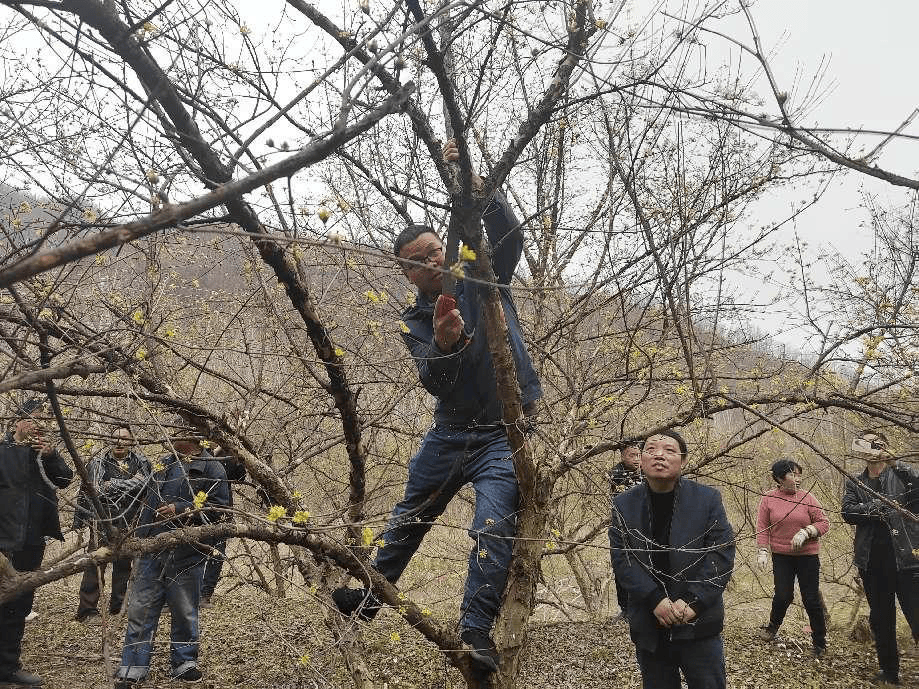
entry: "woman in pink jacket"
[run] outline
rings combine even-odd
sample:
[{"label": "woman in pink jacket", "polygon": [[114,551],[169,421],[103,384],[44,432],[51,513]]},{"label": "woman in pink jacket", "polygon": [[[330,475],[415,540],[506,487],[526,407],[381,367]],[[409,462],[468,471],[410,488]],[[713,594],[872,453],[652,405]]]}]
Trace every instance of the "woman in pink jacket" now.
[{"label": "woman in pink jacket", "polygon": [[819,589],[819,537],[827,533],[829,522],[818,500],[812,493],[799,489],[802,471],[801,466],[792,460],[784,459],[773,464],[771,472],[778,487],[764,495],[759,507],[757,523],[758,564],[765,571],[770,551],[772,555],[774,585],[775,591],[768,625],[760,631],[760,639],[773,640],[793,599],[794,581],[797,576],[803,605],[809,617],[815,656],[820,656],[826,651],[826,621]]}]

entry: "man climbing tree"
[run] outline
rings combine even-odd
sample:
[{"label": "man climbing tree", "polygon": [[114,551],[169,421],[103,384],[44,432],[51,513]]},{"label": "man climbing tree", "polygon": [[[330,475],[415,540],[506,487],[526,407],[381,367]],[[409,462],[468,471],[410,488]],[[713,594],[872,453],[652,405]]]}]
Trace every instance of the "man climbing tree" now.
[{"label": "man climbing tree", "polygon": [[[416,303],[403,313],[404,339],[417,366],[422,384],[437,400],[433,425],[410,463],[404,498],[394,509],[374,565],[390,582],[397,582],[430,527],[463,485],[473,483],[476,496],[474,521],[468,535],[473,539],[460,622],[462,640],[471,647],[471,657],[486,671],[498,670],[498,655],[490,635],[503,592],[512,551],[518,497],[517,482],[495,384],[495,372],[484,333],[478,330],[484,301],[484,285],[459,281],[455,296],[443,293],[444,247],[432,227],[412,224],[398,235],[393,248],[405,275],[418,289]],[[498,191],[482,216],[493,251],[493,263],[521,389],[525,413],[531,415],[543,393],[524,343],[509,286],[524,247],[519,222],[502,194]],[[381,604],[368,590],[340,588],[334,592],[334,600],[343,614],[357,613],[365,619],[374,618]],[[456,162],[460,155],[452,139],[444,148],[444,161]]]}]

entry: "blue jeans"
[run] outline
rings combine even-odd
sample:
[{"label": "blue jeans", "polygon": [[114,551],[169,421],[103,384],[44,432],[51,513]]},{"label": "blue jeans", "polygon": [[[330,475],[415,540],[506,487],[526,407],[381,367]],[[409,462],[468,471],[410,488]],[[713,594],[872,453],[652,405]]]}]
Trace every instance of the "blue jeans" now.
[{"label": "blue jeans", "polygon": [[637,653],[643,682],[643,689],[681,689],[680,670],[683,671],[688,689],[726,689],[726,677],[725,662],[722,639],[719,634],[708,638],[679,641],[663,640],[654,652],[639,649]]},{"label": "blue jeans", "polygon": [[378,551],[374,567],[393,584],[398,580],[435,520],[443,513],[452,497],[467,483],[472,483],[476,497],[473,524],[468,532],[474,543],[469,556],[467,577],[460,619],[461,628],[490,633],[505,585],[516,531],[516,513],[518,502],[518,488],[507,437],[503,429],[457,429],[435,426],[426,435],[417,453],[410,461],[404,499],[395,506],[384,536],[385,546]]},{"label": "blue jeans", "polygon": [[142,680],[148,675],[153,640],[164,603],[169,606],[171,615],[170,658],[174,674],[179,674],[191,667],[197,667],[198,645],[198,610],[202,572],[202,561],[174,563],[174,553],[168,550],[161,553],[142,556],[135,568],[127,612],[127,626],[121,666],[116,674],[116,678]]}]

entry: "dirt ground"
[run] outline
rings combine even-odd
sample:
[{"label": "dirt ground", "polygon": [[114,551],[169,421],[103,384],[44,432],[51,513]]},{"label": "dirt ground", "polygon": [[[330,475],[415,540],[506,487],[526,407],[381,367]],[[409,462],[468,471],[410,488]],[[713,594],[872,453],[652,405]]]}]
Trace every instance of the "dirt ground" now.
[{"label": "dirt ground", "polygon": [[[219,588],[213,607],[202,611],[201,624],[203,680],[192,686],[204,688],[299,689],[350,686],[350,681],[315,600],[275,599],[249,586],[230,591]],[[872,645],[849,641],[845,632],[831,627],[828,655],[818,661],[813,659],[800,616],[791,611],[776,643],[763,643],[755,637],[760,620],[737,608],[729,611],[725,639],[729,687],[740,689],[827,688],[869,688],[877,666]],[[117,667],[124,631],[124,618],[114,618],[92,627],[74,621],[79,580],[75,577],[43,588],[37,594],[35,607],[40,617],[27,625],[23,660],[26,667],[44,676],[48,689],[111,687],[110,673]],[[593,687],[641,687],[626,624],[609,621],[601,623],[558,622],[534,627],[519,686],[528,688],[585,689]],[[458,676],[422,637],[407,629],[395,613],[386,610],[362,633],[381,689],[459,689],[463,686]],[[168,680],[168,612],[164,612],[158,633],[151,679],[143,686],[158,688],[189,686]],[[903,687],[919,687],[919,653],[906,634],[901,634]]]}]

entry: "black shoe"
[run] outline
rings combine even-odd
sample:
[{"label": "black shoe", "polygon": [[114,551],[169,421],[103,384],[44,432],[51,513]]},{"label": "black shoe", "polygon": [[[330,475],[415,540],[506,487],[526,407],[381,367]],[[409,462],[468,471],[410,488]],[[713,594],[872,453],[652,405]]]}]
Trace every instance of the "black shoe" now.
[{"label": "black shoe", "polygon": [[900,685],[899,679],[897,675],[888,673],[888,672],[882,670],[875,675],[872,679],[872,682],[876,684],[881,684]]},{"label": "black shoe", "polygon": [[140,680],[134,679],[125,678],[121,679],[116,679],[114,689],[134,689],[136,685],[140,684]]},{"label": "black shoe", "polygon": [[182,681],[191,682],[197,681],[201,679],[203,675],[201,671],[196,667],[190,667],[183,672],[172,677],[174,679]]},{"label": "black shoe", "polygon": [[813,650],[813,654],[815,658],[821,658],[826,654],[827,648],[825,644],[823,645],[814,645]]},{"label": "black shoe", "polygon": [[101,619],[100,612],[96,609],[92,609],[86,611],[77,613],[74,617],[74,620],[86,624],[86,623],[95,624],[99,623]]},{"label": "black shoe", "polygon": [[498,672],[498,663],[499,657],[493,640],[486,634],[476,630],[469,629],[462,632],[461,636],[461,640],[470,647],[470,656],[472,660],[482,667],[491,672]]},{"label": "black shoe", "polygon": [[350,617],[356,612],[360,618],[366,621],[372,620],[378,613],[382,605],[374,595],[366,589],[353,589],[344,587],[333,590],[332,598],[339,611],[344,615]]},{"label": "black shoe", "polygon": [[770,642],[776,638],[778,631],[768,626],[764,627],[760,628],[757,634],[758,638],[763,641]]},{"label": "black shoe", "polygon": [[12,672],[0,675],[0,683],[31,687],[44,686],[44,680],[37,675],[33,674],[21,669]]}]

